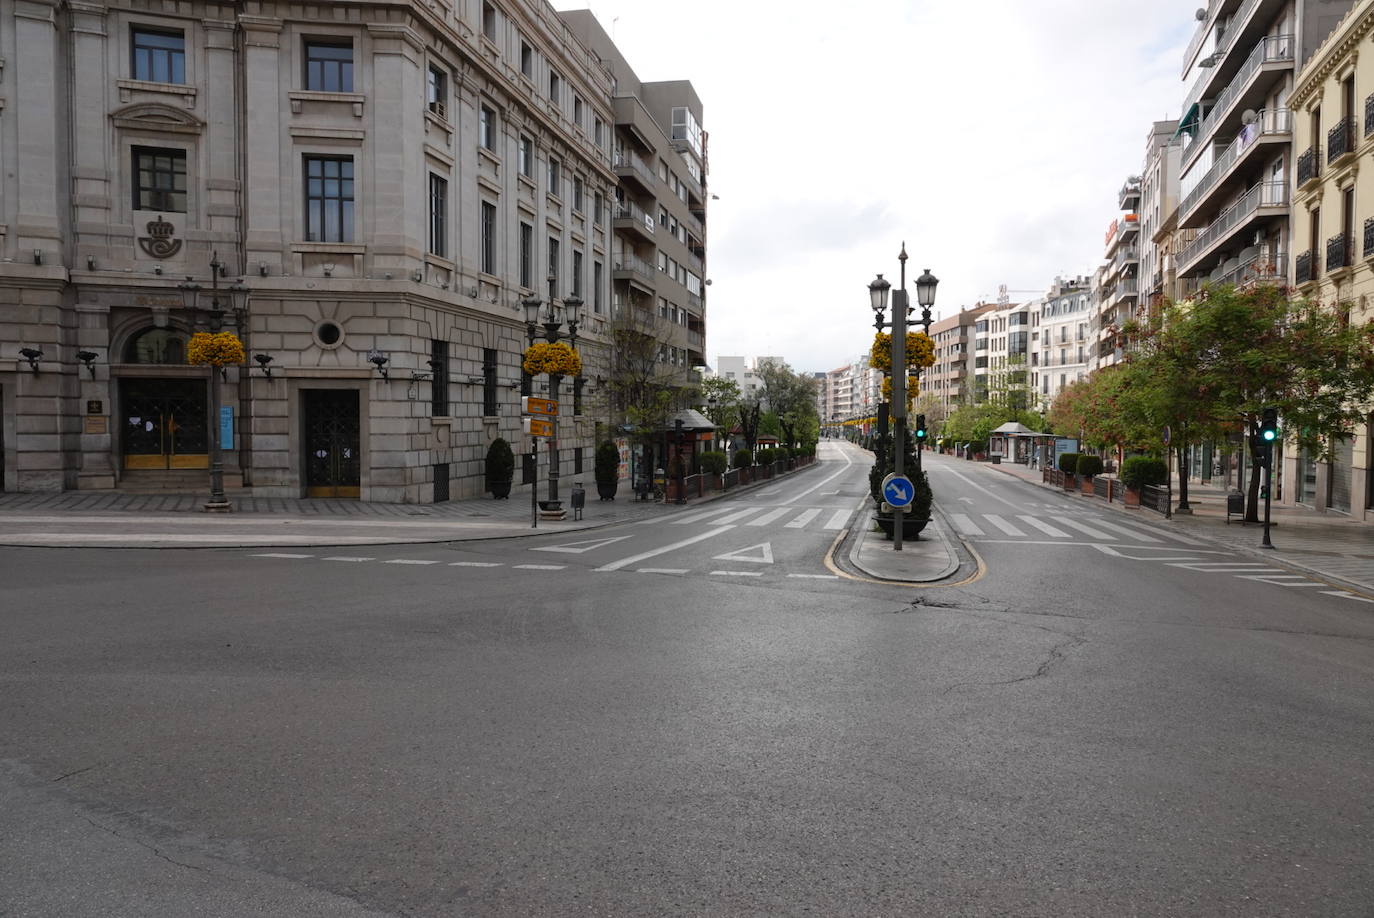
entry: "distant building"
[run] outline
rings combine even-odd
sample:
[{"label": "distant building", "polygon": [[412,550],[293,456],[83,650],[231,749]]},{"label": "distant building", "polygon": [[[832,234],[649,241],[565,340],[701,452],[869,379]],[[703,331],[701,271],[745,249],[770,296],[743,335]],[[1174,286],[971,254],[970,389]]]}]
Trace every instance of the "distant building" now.
[{"label": "distant building", "polygon": [[1071,383],[1082,379],[1089,373],[1093,347],[1090,329],[1093,316],[1091,282],[1086,276],[1067,279],[1057,277],[1039,304],[1039,349],[1032,376],[1032,384],[1037,394],[1037,407],[1042,411],[1047,410],[1061,390]]}]

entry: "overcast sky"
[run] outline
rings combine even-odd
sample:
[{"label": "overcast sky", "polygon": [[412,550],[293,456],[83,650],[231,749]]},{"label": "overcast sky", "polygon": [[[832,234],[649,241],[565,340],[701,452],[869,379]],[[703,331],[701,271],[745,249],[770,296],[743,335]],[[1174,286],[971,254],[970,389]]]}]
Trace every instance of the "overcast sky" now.
[{"label": "overcast sky", "polygon": [[[867,349],[873,332],[866,286],[879,271],[896,285],[899,248],[907,243],[909,286],[926,266],[939,278],[936,317],[997,295],[998,286],[1043,292],[1056,275],[1089,274],[1102,258],[1104,233],[1116,215],[1120,185],[1142,169],[1147,131],[1153,121],[1177,117],[1186,88],[1181,81],[1182,54],[1196,27],[1193,13],[1203,0],[861,0],[839,3],[810,0],[554,0],[556,9],[591,8],[643,81],[690,79],[703,102],[710,161],[707,257],[707,361],[714,366],[718,355],[781,355],[798,371],[826,370],[845,364]],[[1014,301],[1038,294],[1011,292]]]}]

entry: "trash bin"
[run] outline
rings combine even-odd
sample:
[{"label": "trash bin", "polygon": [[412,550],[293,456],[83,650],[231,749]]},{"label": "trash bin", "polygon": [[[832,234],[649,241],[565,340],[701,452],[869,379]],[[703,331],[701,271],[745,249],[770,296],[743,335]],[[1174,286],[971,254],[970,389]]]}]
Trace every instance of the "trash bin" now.
[{"label": "trash bin", "polygon": [[1236,514],[1242,516],[1242,524],[1245,511],[1245,496],[1240,490],[1234,490],[1227,493],[1226,523],[1229,524],[1231,515]]},{"label": "trash bin", "polygon": [[1000,465],[1002,457],[1001,454],[993,453],[991,456],[991,460],[992,464],[996,465]]},{"label": "trash bin", "polygon": [[577,481],[574,485],[571,492],[571,505],[574,512],[574,520],[581,520],[586,498],[586,492],[581,483]]}]

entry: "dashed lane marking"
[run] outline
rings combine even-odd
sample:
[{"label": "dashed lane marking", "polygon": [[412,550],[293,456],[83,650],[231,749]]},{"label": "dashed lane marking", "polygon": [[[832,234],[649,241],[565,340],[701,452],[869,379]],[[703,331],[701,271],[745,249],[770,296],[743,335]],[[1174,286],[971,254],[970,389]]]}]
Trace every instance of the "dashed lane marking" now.
[{"label": "dashed lane marking", "polygon": [[710,571],[710,576],[739,577],[762,577],[762,572],[728,571],[720,570]]},{"label": "dashed lane marking", "polygon": [[688,569],[649,568],[648,568],[637,568],[636,573],[655,574],[684,575],[690,572]]},{"label": "dashed lane marking", "polygon": [[292,559],[304,559],[314,557],[313,554],[277,553],[260,553],[252,555],[255,557]]},{"label": "dashed lane marking", "polygon": [[350,562],[368,562],[376,560],[376,558],[370,557],[331,556],[322,558],[323,561]]},{"label": "dashed lane marking", "polygon": [[504,563],[490,562],[460,561],[458,562],[452,562],[448,565],[451,566],[481,568],[491,568],[503,566]]},{"label": "dashed lane marking", "polygon": [[786,575],[790,578],[807,579],[817,579],[836,580],[840,579],[837,575],[831,574],[813,574],[793,573]]},{"label": "dashed lane marking", "polygon": [[1323,590],[1322,594],[1344,598],[1367,603],[1374,603],[1374,599],[1369,598],[1345,591],[1333,590]]},{"label": "dashed lane marking", "polygon": [[529,564],[519,564],[513,566],[513,569],[524,570],[557,571],[566,569],[566,565]]},{"label": "dashed lane marking", "polygon": [[393,559],[382,562],[387,564],[410,565],[432,565],[440,563],[436,560],[408,559]]},{"label": "dashed lane marking", "polygon": [[798,517],[786,524],[786,528],[803,528],[822,513],[820,509],[809,509],[802,512]]}]

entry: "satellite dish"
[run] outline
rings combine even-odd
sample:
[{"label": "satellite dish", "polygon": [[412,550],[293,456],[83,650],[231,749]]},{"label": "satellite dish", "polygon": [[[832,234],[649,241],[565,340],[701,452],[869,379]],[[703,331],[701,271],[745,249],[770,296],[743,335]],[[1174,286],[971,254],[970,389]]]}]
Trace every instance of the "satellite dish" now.
[{"label": "satellite dish", "polygon": [[1207,20],[1207,10],[1203,8],[1200,8],[1195,11],[1195,19],[1200,22]]},{"label": "satellite dish", "polygon": [[1246,109],[1241,116],[1242,123],[1248,125],[1255,124],[1258,120],[1258,113],[1252,109]]}]

